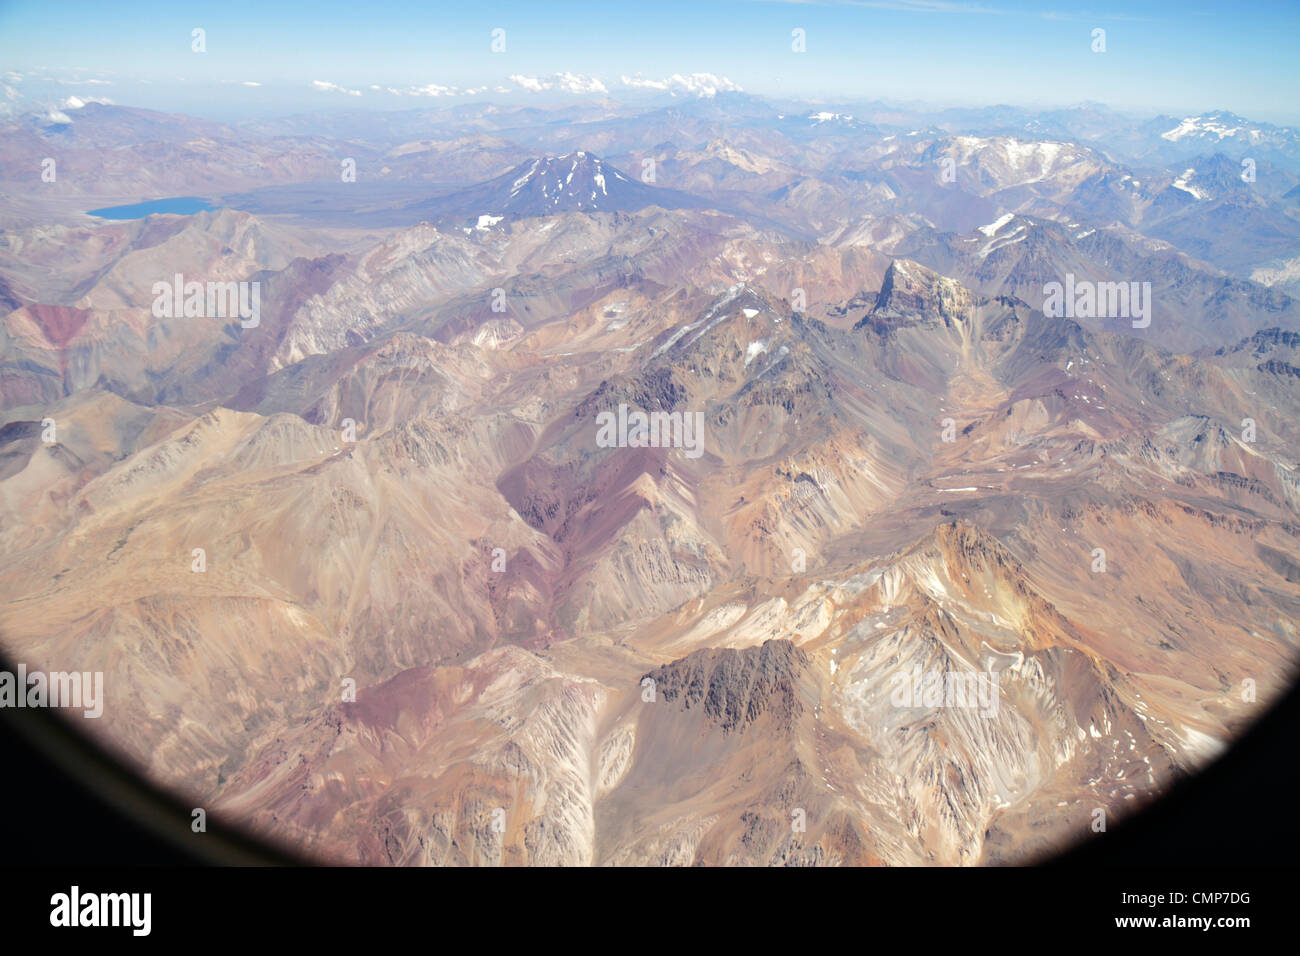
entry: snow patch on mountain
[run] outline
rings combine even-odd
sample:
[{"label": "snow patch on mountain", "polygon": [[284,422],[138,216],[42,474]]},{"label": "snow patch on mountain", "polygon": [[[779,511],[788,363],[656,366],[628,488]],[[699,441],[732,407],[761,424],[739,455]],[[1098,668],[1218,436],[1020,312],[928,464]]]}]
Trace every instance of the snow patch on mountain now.
[{"label": "snow patch on mountain", "polygon": [[1013,219],[1015,215],[1014,213],[1006,213],[992,223],[977,228],[982,233],[987,237],[993,237],[999,230]]},{"label": "snow patch on mountain", "polygon": [[[1195,116],[1184,118],[1178,126],[1161,134],[1162,138],[1171,142],[1175,142],[1191,135],[1212,136],[1219,140],[1236,135],[1245,129],[1241,126],[1228,126],[1221,122],[1217,116]],[[1247,131],[1252,140],[1258,140],[1262,132],[1257,129]]]},{"label": "snow patch on mountain", "polygon": [[1189,178],[1195,175],[1195,169],[1187,169],[1180,178],[1175,179],[1172,185],[1175,188],[1188,193],[1198,200],[1207,200],[1211,198],[1210,196],[1195,186],[1189,183]]}]

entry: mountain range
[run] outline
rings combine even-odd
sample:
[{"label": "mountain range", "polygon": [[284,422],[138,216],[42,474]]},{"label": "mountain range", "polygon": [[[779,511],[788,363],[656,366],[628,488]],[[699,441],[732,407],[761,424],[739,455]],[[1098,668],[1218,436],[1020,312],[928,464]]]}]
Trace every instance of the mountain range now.
[{"label": "mountain range", "polygon": [[[880,104],[787,104],[721,91],[714,98],[640,110],[609,101],[551,110],[476,107],[303,117],[232,125],[89,102],[56,126],[27,115],[0,128],[0,646],[32,667],[105,672],[105,716],[84,729],[130,765],[195,805],[320,861],[404,865],[992,865],[1037,860],[1094,835],[1205,765],[1286,689],[1294,673],[1300,614],[1300,211],[1297,133],[1221,113],[1133,120],[1103,108],[910,111]],[[1050,285],[1148,284],[1151,324],[1046,309]],[[258,316],[159,313],[157,283],[258,284]],[[204,196],[214,210],[104,221],[86,210],[168,196]],[[956,704],[943,682],[986,695]],[[31,184],[47,155],[57,178]],[[698,420],[698,450],[681,437]]]}]

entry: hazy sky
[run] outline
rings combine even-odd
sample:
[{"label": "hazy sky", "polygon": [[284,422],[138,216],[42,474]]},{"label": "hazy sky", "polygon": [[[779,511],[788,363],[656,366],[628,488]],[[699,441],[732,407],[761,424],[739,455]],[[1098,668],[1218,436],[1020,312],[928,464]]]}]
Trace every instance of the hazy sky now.
[{"label": "hazy sky", "polygon": [[[476,97],[551,96],[564,87],[589,95],[627,93],[623,77],[659,85],[678,73],[677,89],[710,85],[707,73],[757,94],[828,101],[883,98],[950,103],[1068,104],[1088,99],[1127,109],[1189,113],[1224,107],[1256,120],[1300,122],[1300,1],[1107,3],[1094,7],[1006,0],[812,0],[601,0],[513,0],[452,5],[433,2],[247,2],[181,3],[129,0],[54,3],[0,0],[0,67],[10,108],[54,96],[104,97],[120,103],[204,114],[261,113],[338,105],[395,108],[474,88]],[[191,30],[206,31],[206,53],[192,52]],[[505,53],[491,52],[492,30],[505,30]],[[792,51],[792,30],[805,30],[806,53]],[[1093,29],[1105,29],[1106,52],[1093,53]]]}]

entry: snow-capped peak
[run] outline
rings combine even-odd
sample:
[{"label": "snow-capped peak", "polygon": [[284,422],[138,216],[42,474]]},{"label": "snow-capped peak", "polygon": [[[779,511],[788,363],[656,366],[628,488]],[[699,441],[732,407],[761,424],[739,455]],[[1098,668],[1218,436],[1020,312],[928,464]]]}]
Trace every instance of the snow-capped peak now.
[{"label": "snow-capped peak", "polygon": [[538,212],[603,209],[602,202],[609,197],[610,191],[617,183],[631,183],[626,176],[599,158],[585,151],[576,151],[561,156],[540,158],[518,168],[510,185],[507,203],[514,204],[526,202],[541,207]]},{"label": "snow-capped peak", "polygon": [[853,116],[848,114],[843,114],[825,111],[810,113],[807,118],[813,122],[819,124],[829,122],[853,122]]},{"label": "snow-capped peak", "polygon": [[1189,136],[1212,137],[1218,141],[1242,134],[1256,141],[1262,135],[1260,129],[1249,129],[1242,119],[1231,114],[1215,114],[1183,118],[1178,126],[1161,134],[1162,138],[1171,142],[1176,142]]}]

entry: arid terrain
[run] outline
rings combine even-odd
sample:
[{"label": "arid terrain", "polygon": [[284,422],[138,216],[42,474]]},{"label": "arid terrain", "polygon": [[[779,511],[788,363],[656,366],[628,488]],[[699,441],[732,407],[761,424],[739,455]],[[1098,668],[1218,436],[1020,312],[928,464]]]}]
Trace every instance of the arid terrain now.
[{"label": "arid terrain", "polygon": [[[1034,861],[1094,835],[1205,765],[1291,684],[1300,650],[1300,143],[1295,131],[1220,113],[1132,120],[1100,108],[839,114],[722,92],[636,108],[607,99],[548,109],[471,106],[224,123],[90,102],[56,123],[33,114],[0,121],[0,648],[32,668],[104,672],[104,717],[77,725],[192,805],[317,860],[396,865],[991,865]],[[1062,283],[1146,285],[1148,316],[1051,312],[1049,287]],[[172,308],[175,282],[256,284],[257,315]],[[209,210],[112,221],[87,211],[176,195],[206,198]],[[993,693],[982,703],[911,691],[956,677]],[[39,180],[42,158],[58,159],[57,180]]]}]

